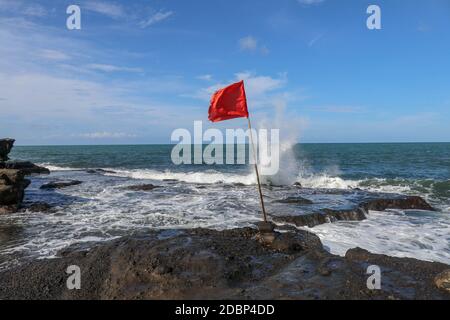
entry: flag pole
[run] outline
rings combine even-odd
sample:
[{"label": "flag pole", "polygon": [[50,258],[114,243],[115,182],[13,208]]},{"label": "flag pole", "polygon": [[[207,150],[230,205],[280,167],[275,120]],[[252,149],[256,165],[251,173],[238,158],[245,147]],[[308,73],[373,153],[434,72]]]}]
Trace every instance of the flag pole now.
[{"label": "flag pole", "polygon": [[263,212],[264,222],[267,222],[267,217],[266,213],[265,208],[262,191],[257,163],[257,158],[254,145],[251,124],[249,116],[247,118],[248,122],[248,126],[250,133],[250,140],[252,147],[253,155],[254,159],[254,163],[257,180],[259,194],[262,211]]}]

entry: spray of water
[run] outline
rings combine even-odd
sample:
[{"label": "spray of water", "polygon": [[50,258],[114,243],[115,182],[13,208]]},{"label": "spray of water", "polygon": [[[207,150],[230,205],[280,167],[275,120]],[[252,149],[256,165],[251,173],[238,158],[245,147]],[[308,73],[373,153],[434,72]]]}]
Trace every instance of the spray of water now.
[{"label": "spray of water", "polygon": [[[298,142],[304,120],[298,117],[296,118],[286,116],[286,102],[284,99],[274,100],[275,117],[271,119],[265,118],[258,122],[257,127],[260,129],[265,129],[269,130],[274,129],[279,129],[280,137],[279,146],[279,169],[277,173],[273,175],[262,175],[262,182],[275,185],[291,185],[296,182],[301,171],[302,165],[295,156],[294,147]],[[260,162],[264,167],[264,164],[270,162],[270,159],[265,159],[269,153],[267,152],[266,148],[270,149],[272,141],[269,140],[269,144],[265,144],[258,142],[258,147],[260,151]]]}]

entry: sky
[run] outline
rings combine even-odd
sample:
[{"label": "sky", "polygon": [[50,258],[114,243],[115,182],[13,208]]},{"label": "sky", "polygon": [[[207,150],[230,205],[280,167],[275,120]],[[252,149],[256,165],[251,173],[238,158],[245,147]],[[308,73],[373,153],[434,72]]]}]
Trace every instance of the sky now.
[{"label": "sky", "polygon": [[[205,128],[246,128],[246,119],[238,119],[217,124],[208,123],[207,116],[210,96],[216,89],[240,80],[245,80],[250,116],[256,127],[267,125],[281,130],[281,136],[294,136],[297,141],[306,143],[347,142],[403,142],[450,141],[450,0],[409,1],[399,0],[276,0],[139,0],[117,1],[95,0],[63,1],[0,0],[0,137],[15,137],[17,145],[170,143],[171,133],[178,128],[193,130],[193,121],[202,120]],[[70,30],[66,27],[67,7],[74,4],[81,8],[81,30]],[[381,10],[381,30],[368,30],[366,21],[370,15],[366,12],[369,5],[378,5]]]}]

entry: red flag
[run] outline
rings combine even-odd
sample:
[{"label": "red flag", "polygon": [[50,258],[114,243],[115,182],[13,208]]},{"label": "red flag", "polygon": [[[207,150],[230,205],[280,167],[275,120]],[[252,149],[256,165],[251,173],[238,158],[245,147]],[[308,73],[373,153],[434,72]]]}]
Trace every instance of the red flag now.
[{"label": "red flag", "polygon": [[218,122],[231,119],[243,117],[248,118],[247,104],[244,86],[244,81],[239,82],[231,85],[219,90],[215,92],[211,99],[209,110],[209,120],[213,122]]}]

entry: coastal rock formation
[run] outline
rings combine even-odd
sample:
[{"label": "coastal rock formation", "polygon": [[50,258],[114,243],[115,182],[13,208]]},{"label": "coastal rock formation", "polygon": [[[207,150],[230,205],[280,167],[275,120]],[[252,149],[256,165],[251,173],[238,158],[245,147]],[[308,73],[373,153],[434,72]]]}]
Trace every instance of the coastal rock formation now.
[{"label": "coastal rock formation", "polygon": [[19,170],[25,174],[25,175],[44,174],[48,174],[50,173],[49,169],[36,165],[31,162],[27,161],[10,161],[6,162],[0,162],[0,169],[8,169]]},{"label": "coastal rock formation", "polygon": [[450,269],[448,269],[439,274],[435,277],[434,281],[437,287],[438,288],[447,291],[449,294],[450,292]]},{"label": "coastal rock formation", "polygon": [[12,148],[15,141],[14,139],[0,139],[0,214],[16,212],[19,208],[24,197],[24,192],[30,183],[30,180],[24,178],[24,176],[34,174],[50,173],[48,169],[36,165],[30,162],[24,161],[9,161],[8,155]]},{"label": "coastal rock formation", "polygon": [[277,200],[274,202],[289,204],[305,205],[306,204],[312,204],[314,203],[310,200],[302,197],[288,197],[286,198],[281,200]]},{"label": "coastal rock formation", "polygon": [[435,209],[430,205],[422,198],[418,196],[399,196],[401,197],[389,198],[385,198],[373,199],[366,202],[361,205],[367,211],[371,210],[378,211],[383,211],[387,209],[415,209],[431,211],[435,211]]},{"label": "coastal rock formation", "polygon": [[[297,226],[304,226],[313,227],[320,224],[328,223],[345,220],[346,221],[360,221],[366,219],[369,210],[379,211],[383,211],[387,209],[401,209],[406,210],[410,209],[419,210],[435,211],[435,209],[422,198],[417,196],[406,196],[393,194],[389,195],[384,194],[378,197],[371,196],[371,198],[358,200],[351,206],[345,208],[333,209],[325,208],[313,209],[301,214],[279,215],[272,215],[273,220],[277,222],[284,222],[293,224]],[[297,205],[295,198],[288,198],[285,200],[275,201],[280,202]],[[310,204],[307,202],[302,202],[301,205]]]},{"label": "coastal rock formation", "polygon": [[[433,279],[449,267],[445,264],[426,262],[405,258],[394,258],[373,254],[361,249],[350,250],[345,257],[334,256],[324,250],[318,237],[306,231],[298,230],[277,234],[276,239],[271,245],[265,245],[256,239],[257,231],[251,228],[220,231],[201,229],[150,231],[145,234],[129,236],[100,244],[88,251],[79,251],[74,248],[63,251],[57,259],[35,261],[0,272],[0,299],[450,299],[450,294],[435,287]],[[380,266],[382,274],[381,290],[370,290],[367,286],[367,268],[370,264]],[[67,276],[66,270],[69,265],[78,265],[81,271],[81,290],[68,290],[66,286]]]},{"label": "coastal rock formation", "polygon": [[44,184],[39,188],[42,189],[59,189],[67,187],[72,186],[78,185],[82,183],[82,181],[76,180],[72,180],[68,181],[55,181]]},{"label": "coastal rock formation", "polygon": [[23,172],[17,170],[5,169],[0,169],[0,214],[16,212],[19,207],[23,199],[24,195],[24,191],[26,187],[30,184],[29,180],[24,178]]},{"label": "coastal rock formation", "polygon": [[342,210],[324,209],[319,212],[315,212],[298,215],[272,216],[274,221],[283,223],[284,222],[293,224],[298,227],[303,226],[307,226],[311,228],[318,225],[326,223],[330,223],[338,221],[361,221],[366,219],[366,211],[363,209],[358,207],[356,208],[347,210],[343,209]]},{"label": "coastal rock formation", "polygon": [[99,168],[95,169],[90,169],[86,170],[87,173],[94,174],[115,174],[116,172],[112,170],[107,170]]},{"label": "coastal rock formation", "polygon": [[5,139],[0,139],[0,162],[3,162],[9,160],[8,155],[10,152],[12,148],[15,141],[16,140],[7,138]]},{"label": "coastal rock formation", "polygon": [[49,212],[52,210],[52,206],[50,204],[43,202],[34,202],[36,203],[27,204],[23,204],[20,210],[22,212],[34,212],[32,213],[39,212]]},{"label": "coastal rock formation", "polygon": [[132,191],[151,191],[156,188],[159,188],[159,186],[156,186],[152,184],[141,184],[139,185],[135,185],[124,187],[121,189]]}]

